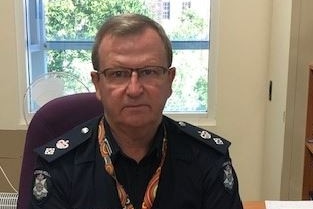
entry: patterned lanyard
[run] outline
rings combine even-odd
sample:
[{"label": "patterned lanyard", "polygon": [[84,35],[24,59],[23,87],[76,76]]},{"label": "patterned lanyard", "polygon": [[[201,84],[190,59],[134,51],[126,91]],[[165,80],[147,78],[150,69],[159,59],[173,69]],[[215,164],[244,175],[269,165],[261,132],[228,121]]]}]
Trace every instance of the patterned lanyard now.
[{"label": "patterned lanyard", "polygon": [[[110,156],[112,152],[111,148],[107,139],[105,136],[105,130],[103,122],[103,120],[101,120],[98,127],[98,139],[100,147],[100,151],[105,163],[105,169],[113,178],[115,180],[119,198],[123,209],[135,209],[130,201],[129,197],[122,185],[118,182],[112,162]],[[163,165],[165,158],[167,146],[166,134],[166,130],[165,129],[162,148],[162,156],[160,164],[153,176],[150,180],[147,187],[142,205],[142,209],[149,209],[151,208],[155,198],[158,186],[161,169]]]}]

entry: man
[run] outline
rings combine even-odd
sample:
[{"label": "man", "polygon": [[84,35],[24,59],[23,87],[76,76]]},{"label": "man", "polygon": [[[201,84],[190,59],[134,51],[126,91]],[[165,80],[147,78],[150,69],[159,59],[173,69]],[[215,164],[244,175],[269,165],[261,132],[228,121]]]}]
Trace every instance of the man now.
[{"label": "man", "polygon": [[[175,75],[175,68],[171,67],[172,61],[172,51],[171,44],[163,29],[159,24],[145,16],[133,14],[114,16],[104,23],[97,34],[92,54],[92,60],[95,71],[91,73],[92,80],[96,90],[96,96],[103,103],[104,115],[86,122],[36,150],[39,155],[37,166],[34,172],[33,194],[31,208],[117,209],[124,208],[147,209],[183,209],[241,209],[242,205],[239,194],[237,177],[231,163],[228,150],[230,143],[216,135],[207,131],[183,122],[177,122],[163,116],[162,112],[166,102],[172,92],[172,85]],[[68,148],[69,144],[73,144],[69,150],[60,154],[46,156],[47,149],[53,145],[59,148]],[[83,136],[78,135],[80,131],[87,134]]]}]

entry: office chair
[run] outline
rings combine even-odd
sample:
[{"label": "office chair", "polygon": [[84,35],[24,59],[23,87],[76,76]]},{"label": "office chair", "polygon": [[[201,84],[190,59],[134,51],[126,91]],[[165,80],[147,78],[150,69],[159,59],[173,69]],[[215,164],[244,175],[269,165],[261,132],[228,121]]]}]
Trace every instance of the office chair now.
[{"label": "office chair", "polygon": [[33,172],[36,160],[36,156],[33,149],[42,145],[52,139],[61,135],[67,131],[83,122],[99,115],[103,114],[103,108],[101,103],[96,98],[95,93],[80,93],[78,94],[64,96],[53,100],[47,103],[37,111],[31,121],[27,131],[24,149],[20,178],[19,191],[17,205],[17,209],[27,209],[30,203],[32,188],[32,180]]}]

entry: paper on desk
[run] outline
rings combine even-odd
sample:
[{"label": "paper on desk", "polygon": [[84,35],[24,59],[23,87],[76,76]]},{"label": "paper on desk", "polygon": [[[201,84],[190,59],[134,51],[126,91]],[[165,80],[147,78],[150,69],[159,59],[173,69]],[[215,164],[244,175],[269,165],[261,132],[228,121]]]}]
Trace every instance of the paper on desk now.
[{"label": "paper on desk", "polygon": [[266,209],[313,209],[313,201],[272,201],[266,200],[265,203]]}]

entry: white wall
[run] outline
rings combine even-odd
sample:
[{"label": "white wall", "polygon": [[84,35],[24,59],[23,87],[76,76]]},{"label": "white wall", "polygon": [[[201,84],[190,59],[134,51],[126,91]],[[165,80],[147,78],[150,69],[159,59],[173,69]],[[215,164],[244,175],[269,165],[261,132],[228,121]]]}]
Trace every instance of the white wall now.
[{"label": "white wall", "polygon": [[[275,58],[270,59],[270,50],[273,46],[272,22],[281,26],[277,33],[278,35],[280,30],[288,33],[288,23],[280,25],[281,19],[276,19],[274,7],[283,8],[284,5],[275,5],[280,1],[270,0],[218,0],[220,10],[217,46],[217,83],[216,126],[208,128],[227,138],[232,142],[231,153],[236,170],[239,177],[242,200],[253,200],[264,199],[267,189],[273,188],[272,198],[280,197],[281,175],[281,169],[275,170],[274,176],[270,175],[263,179],[264,171],[263,165],[264,161],[265,134],[266,110],[268,77],[270,61],[280,66],[280,61]],[[1,65],[0,76],[0,96],[1,100],[0,117],[0,130],[7,130],[22,128],[19,124],[22,118],[20,107],[22,92],[18,82],[24,72],[25,66],[23,60],[24,40],[21,18],[21,0],[0,0],[0,24],[1,28],[0,41],[0,61]],[[280,14],[290,16],[290,1]],[[261,186],[266,182],[271,182],[271,177],[279,182],[265,188]],[[279,158],[271,166],[282,168],[281,152]],[[274,155],[275,150],[267,149],[267,155]],[[284,146],[283,141],[274,146],[280,148]],[[281,64],[285,64],[285,58]]]},{"label": "white wall", "polygon": [[270,199],[280,199],[281,175],[283,158],[284,146],[285,118],[287,90],[287,84],[289,65],[290,34],[291,22],[292,0],[273,0],[273,9],[269,58],[269,64],[268,83],[272,80],[272,100],[267,102],[267,109],[266,113],[264,147],[264,164],[263,169],[267,171],[263,173],[263,189],[265,198]]},{"label": "white wall", "polygon": [[18,75],[19,71],[18,69],[19,61],[18,54],[17,37],[21,37],[17,33],[15,9],[15,0],[5,0],[0,2],[0,12],[1,16],[0,21],[1,32],[0,37],[0,61],[1,65],[0,78],[0,96],[1,100],[0,119],[0,129],[13,129],[17,128],[20,119],[19,90]]},{"label": "white wall", "polygon": [[266,81],[268,65],[268,59],[271,17],[271,0],[240,0],[235,1],[220,1],[220,15],[219,38],[217,70],[217,108],[216,117],[217,125],[214,129],[225,137],[232,141],[231,153],[239,178],[242,197],[246,200],[253,200],[261,198],[263,152],[263,148],[265,111],[265,104],[267,96],[266,85]]}]

